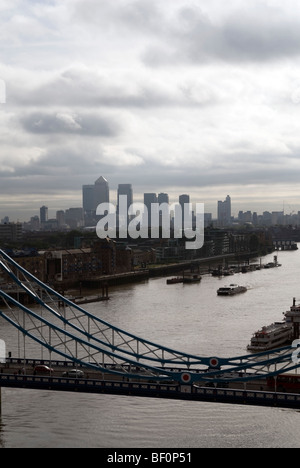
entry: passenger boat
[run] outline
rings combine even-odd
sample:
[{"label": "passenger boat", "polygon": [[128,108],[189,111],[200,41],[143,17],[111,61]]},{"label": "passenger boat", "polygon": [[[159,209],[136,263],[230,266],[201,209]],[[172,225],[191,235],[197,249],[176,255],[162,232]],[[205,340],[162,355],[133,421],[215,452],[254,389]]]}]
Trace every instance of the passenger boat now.
[{"label": "passenger boat", "polygon": [[221,296],[229,296],[234,295],[248,291],[247,290],[247,288],[243,286],[239,286],[234,284],[229,285],[231,286],[225,286],[218,289],[217,294]]},{"label": "passenger boat", "polygon": [[300,325],[300,305],[296,305],[296,300],[294,297],[293,304],[290,308],[290,310],[284,313],[285,319],[283,322],[276,322],[271,325],[264,327],[259,331],[254,334],[248,347],[248,350],[258,352],[268,351],[269,350],[278,348],[282,346],[291,344],[293,340],[299,338]]},{"label": "passenger boat", "polygon": [[290,343],[292,340],[292,328],[291,324],[284,322],[276,322],[271,325],[264,327],[253,335],[251,342],[247,349],[250,351],[259,352],[267,351],[273,349],[275,349]]}]

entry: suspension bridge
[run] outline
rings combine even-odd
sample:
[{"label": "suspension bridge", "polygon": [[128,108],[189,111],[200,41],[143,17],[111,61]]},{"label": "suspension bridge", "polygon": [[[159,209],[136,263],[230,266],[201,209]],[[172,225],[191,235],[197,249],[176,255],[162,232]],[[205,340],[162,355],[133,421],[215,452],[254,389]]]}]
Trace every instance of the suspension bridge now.
[{"label": "suspension bridge", "polygon": [[[300,408],[300,394],[277,391],[277,376],[296,372],[299,365],[292,359],[295,349],[289,346],[267,352],[227,358],[221,358],[216,356],[202,357],[171,349],[142,338],[112,325],[87,311],[39,280],[23,268],[4,252],[0,249],[0,317],[15,329],[18,343],[18,357],[0,356],[3,361],[0,365],[0,387],[10,387],[75,392],[98,393],[227,403]],[[274,382],[274,388],[270,390],[269,382]],[[40,370],[48,369],[47,375]],[[1,334],[0,324],[0,338],[6,340]]]}]

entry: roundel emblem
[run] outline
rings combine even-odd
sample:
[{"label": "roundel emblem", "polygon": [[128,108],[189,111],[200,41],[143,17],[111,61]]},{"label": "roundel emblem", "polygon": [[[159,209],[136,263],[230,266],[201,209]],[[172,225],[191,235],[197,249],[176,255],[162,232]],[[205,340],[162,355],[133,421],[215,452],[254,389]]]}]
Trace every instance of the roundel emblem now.
[{"label": "roundel emblem", "polygon": [[183,383],[190,383],[191,381],[191,374],[187,373],[183,373],[181,376],[181,379]]},{"label": "roundel emblem", "polygon": [[214,358],[210,359],[210,366],[213,367],[218,367],[219,365],[219,360],[217,358]]}]

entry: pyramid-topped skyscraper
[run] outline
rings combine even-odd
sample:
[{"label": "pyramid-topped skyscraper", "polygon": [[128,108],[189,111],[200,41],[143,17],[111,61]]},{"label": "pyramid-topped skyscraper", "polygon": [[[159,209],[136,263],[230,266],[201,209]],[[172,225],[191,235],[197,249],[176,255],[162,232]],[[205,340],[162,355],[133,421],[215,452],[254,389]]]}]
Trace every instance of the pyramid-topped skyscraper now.
[{"label": "pyramid-topped skyscraper", "polygon": [[83,206],[85,217],[85,225],[95,225],[97,221],[96,212],[98,205],[105,203],[109,203],[109,185],[107,180],[101,175],[96,181],[94,185],[84,185],[82,189],[83,191]]}]

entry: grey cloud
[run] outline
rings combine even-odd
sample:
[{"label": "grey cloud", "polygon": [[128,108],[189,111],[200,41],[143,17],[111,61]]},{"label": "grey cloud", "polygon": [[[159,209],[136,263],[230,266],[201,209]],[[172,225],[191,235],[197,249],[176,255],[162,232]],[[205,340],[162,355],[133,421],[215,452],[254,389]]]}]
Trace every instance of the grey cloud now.
[{"label": "grey cloud", "polygon": [[145,51],[142,58],[148,65],[163,65],[181,62],[200,65],[215,61],[222,61],[231,63],[272,61],[300,55],[300,32],[298,18],[292,19],[280,12],[264,5],[259,9],[252,9],[250,5],[249,9],[232,11],[222,22],[215,22],[202,12],[200,7],[185,7],[177,12],[177,26],[166,24],[165,36],[161,38],[162,45],[150,45]]},{"label": "grey cloud", "polygon": [[[28,107],[67,108],[93,109],[97,108],[118,109],[147,109],[180,106],[188,107],[215,104],[218,99],[208,82],[202,84],[202,98],[193,98],[193,93],[189,92],[190,85],[184,84],[172,87],[163,80],[157,81],[147,74],[145,83],[145,76],[127,73],[125,77],[121,75],[108,78],[92,69],[78,66],[70,68],[51,77],[43,83],[32,86],[29,78],[21,84],[11,83],[9,87],[9,101],[11,105]],[[52,131],[69,133],[74,132],[82,127],[82,133],[96,134],[104,125],[103,131],[115,130],[116,125],[113,119],[99,115],[90,110],[88,114],[81,111],[77,117],[75,112],[67,118],[67,116],[42,113],[38,113],[27,116],[23,120],[26,129],[35,133],[41,133],[47,125]]]},{"label": "grey cloud", "polygon": [[66,111],[59,112],[53,113],[37,112],[31,113],[21,118],[21,124],[23,125],[24,129],[31,133],[42,134],[71,134],[93,136],[102,136],[107,137],[116,136],[120,131],[120,125],[111,119],[107,118],[91,113],[77,113]]}]

